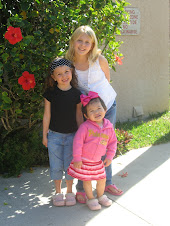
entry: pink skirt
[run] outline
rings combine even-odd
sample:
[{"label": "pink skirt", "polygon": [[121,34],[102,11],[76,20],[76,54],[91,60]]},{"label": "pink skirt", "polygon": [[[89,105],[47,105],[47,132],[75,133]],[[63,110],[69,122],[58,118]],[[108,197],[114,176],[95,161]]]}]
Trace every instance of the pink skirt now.
[{"label": "pink skirt", "polygon": [[88,162],[84,161],[83,160],[81,169],[75,168],[73,164],[73,161],[70,165],[67,171],[68,174],[73,177],[83,181],[87,181],[98,180],[106,178],[105,168],[104,164],[102,160],[98,161],[100,162]]}]

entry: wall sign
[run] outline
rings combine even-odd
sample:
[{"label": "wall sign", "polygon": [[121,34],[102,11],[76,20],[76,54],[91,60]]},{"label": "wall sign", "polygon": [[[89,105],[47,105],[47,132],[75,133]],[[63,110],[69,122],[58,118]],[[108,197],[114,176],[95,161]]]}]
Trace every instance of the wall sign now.
[{"label": "wall sign", "polygon": [[130,24],[124,23],[122,24],[122,28],[121,35],[139,35],[140,31],[140,13],[138,8],[125,8],[125,11],[129,13],[130,19]]}]

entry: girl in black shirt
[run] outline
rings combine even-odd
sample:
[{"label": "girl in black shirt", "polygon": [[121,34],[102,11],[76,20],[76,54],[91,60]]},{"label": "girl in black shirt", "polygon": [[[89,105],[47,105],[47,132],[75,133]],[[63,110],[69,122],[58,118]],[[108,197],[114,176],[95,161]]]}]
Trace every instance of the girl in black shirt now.
[{"label": "girl in black shirt", "polygon": [[[50,72],[47,78],[46,83],[46,90],[43,95],[45,99],[43,122],[43,144],[48,148],[50,167],[50,171],[51,179],[53,179],[55,184],[56,193],[53,197],[53,204],[56,206],[64,206],[62,205],[70,206],[76,204],[75,196],[72,191],[73,178],[67,174],[67,170],[72,160],[72,146],[74,135],[79,125],[83,122],[83,118],[81,110],[80,91],[76,89],[77,85],[77,78],[75,72],[74,66],[69,60],[62,58],[57,58],[52,61],[50,68]],[[67,187],[67,193],[65,196],[65,200],[61,190],[61,186],[63,174],[65,172],[66,183]]]}]

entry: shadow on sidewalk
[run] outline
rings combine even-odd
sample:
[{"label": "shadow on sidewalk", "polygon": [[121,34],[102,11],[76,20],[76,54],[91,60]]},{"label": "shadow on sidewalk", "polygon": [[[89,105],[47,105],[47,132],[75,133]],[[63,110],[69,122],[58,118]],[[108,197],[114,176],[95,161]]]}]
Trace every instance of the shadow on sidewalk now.
[{"label": "shadow on sidewalk", "polygon": [[[123,159],[130,153],[124,154],[126,155],[120,157],[123,162],[123,164],[119,163],[119,159],[115,159],[113,162],[113,172],[114,176],[113,177],[113,181],[117,186],[118,187],[123,188],[125,194],[130,188],[131,188],[137,184],[168,160],[170,157],[170,146],[169,142],[164,144],[158,145],[154,145],[150,147],[143,153],[142,148],[141,149],[131,150],[134,152],[133,156],[130,156],[128,162],[127,159],[125,165]],[[127,172],[128,176],[123,178],[119,176],[126,172]],[[114,165],[114,162],[116,162],[115,164],[120,165],[119,167]],[[118,170],[115,175],[114,169]],[[118,198],[117,196],[116,199]]]},{"label": "shadow on sidewalk", "polygon": [[[62,226],[73,225],[71,219],[75,219],[74,220],[74,226],[80,226],[84,225],[99,214],[105,209],[95,212],[89,211],[86,205],[78,204],[73,207],[52,207],[51,196],[54,189],[53,181],[51,181],[49,174],[49,168],[35,168],[33,173],[28,173],[24,172],[20,178],[0,178],[0,190],[1,194],[0,199],[0,220],[1,224],[6,226],[11,225],[15,226],[40,225],[42,226],[47,225],[57,225]],[[124,196],[133,187],[140,182],[169,159],[170,155],[169,142],[168,144],[158,145],[150,147],[144,152],[140,152],[140,149],[134,150],[134,154],[128,161],[130,162],[124,161],[126,155],[116,159],[113,162],[113,181],[116,185],[124,190]],[[122,178],[118,175],[123,172],[128,172],[128,177]],[[111,196],[112,200],[117,201],[121,197]],[[63,182],[63,189],[65,189],[65,185]],[[118,161],[122,162],[120,165]],[[75,221],[76,217],[77,221]]]}]

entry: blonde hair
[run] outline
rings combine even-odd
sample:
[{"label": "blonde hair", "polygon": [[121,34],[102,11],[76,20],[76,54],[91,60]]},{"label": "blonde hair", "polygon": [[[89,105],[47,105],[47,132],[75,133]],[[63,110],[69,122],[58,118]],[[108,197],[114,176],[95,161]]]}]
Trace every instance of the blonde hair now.
[{"label": "blonde hair", "polygon": [[74,43],[82,34],[86,34],[91,38],[93,47],[92,48],[89,52],[88,55],[88,59],[90,63],[94,63],[100,54],[102,50],[98,49],[98,42],[95,34],[91,27],[90,27],[87,25],[84,26],[81,26],[76,29],[73,33],[70,40],[69,44],[69,48],[67,52],[66,53],[66,59],[71,60],[69,61],[75,62],[75,58]]}]

